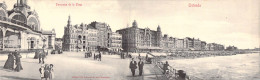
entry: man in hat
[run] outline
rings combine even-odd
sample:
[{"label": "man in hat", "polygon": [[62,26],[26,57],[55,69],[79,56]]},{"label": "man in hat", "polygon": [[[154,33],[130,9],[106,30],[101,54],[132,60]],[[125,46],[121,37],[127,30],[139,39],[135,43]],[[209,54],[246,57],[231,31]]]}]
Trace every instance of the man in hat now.
[{"label": "man in hat", "polygon": [[130,61],[130,66],[129,66],[131,70],[132,74],[132,76],[135,76],[135,70],[137,67],[137,65],[136,60],[135,62],[133,57],[131,63]]},{"label": "man in hat", "polygon": [[144,63],[142,60],[143,59],[138,59],[141,61],[138,62],[139,72],[139,76],[142,76]]}]

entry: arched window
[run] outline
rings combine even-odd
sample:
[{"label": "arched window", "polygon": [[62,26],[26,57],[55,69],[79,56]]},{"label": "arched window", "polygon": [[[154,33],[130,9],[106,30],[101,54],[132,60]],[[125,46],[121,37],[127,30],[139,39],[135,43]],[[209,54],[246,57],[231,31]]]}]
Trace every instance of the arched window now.
[{"label": "arched window", "polygon": [[39,29],[40,29],[38,20],[34,17],[30,17],[28,20],[28,22],[27,22],[29,26],[32,26],[32,24],[34,28],[31,29],[35,30],[39,31]]},{"label": "arched window", "polygon": [[79,34],[78,39],[81,39],[81,35],[80,36]]},{"label": "arched window", "polygon": [[12,19],[17,20],[23,23],[27,22],[26,21],[26,17],[22,15],[18,14],[14,16],[13,15]]},{"label": "arched window", "polygon": [[6,17],[6,14],[4,10],[0,10],[0,16],[5,17]]}]

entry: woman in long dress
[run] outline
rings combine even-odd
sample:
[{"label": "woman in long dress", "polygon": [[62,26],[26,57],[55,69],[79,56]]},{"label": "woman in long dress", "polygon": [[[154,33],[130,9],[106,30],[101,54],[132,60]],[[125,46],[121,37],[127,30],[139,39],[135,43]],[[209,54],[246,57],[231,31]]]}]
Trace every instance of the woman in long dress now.
[{"label": "woman in long dress", "polygon": [[50,66],[47,64],[45,64],[44,73],[44,77],[46,80],[50,78]]},{"label": "woman in long dress", "polygon": [[8,58],[4,66],[5,69],[14,69],[14,58],[13,54],[9,53],[8,56]]},{"label": "woman in long dress", "polygon": [[23,57],[19,54],[21,53],[16,53],[16,57],[15,55],[16,59],[16,65],[17,65],[15,69],[15,71],[20,72],[18,71],[23,70],[21,63],[20,57],[21,58]]}]

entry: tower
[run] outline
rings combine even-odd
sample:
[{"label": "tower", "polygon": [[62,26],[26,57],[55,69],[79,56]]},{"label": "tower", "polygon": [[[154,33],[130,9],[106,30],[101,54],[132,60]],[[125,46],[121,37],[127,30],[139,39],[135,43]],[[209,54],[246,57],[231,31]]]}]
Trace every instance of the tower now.
[{"label": "tower", "polygon": [[133,27],[136,28],[138,27],[136,20],[134,20],[134,22],[132,24]]},{"label": "tower", "polygon": [[68,28],[71,24],[70,15],[68,17],[67,26]]},{"label": "tower", "polygon": [[157,32],[161,32],[161,29],[159,25],[158,24],[157,31]]},{"label": "tower", "polygon": [[17,4],[21,6],[25,6],[23,5],[27,6],[27,0],[17,0]]},{"label": "tower", "polygon": [[162,36],[162,34],[160,26],[158,24],[157,31],[157,38],[156,36],[157,42],[157,46],[160,47],[162,46],[161,43],[162,38],[161,40]]}]

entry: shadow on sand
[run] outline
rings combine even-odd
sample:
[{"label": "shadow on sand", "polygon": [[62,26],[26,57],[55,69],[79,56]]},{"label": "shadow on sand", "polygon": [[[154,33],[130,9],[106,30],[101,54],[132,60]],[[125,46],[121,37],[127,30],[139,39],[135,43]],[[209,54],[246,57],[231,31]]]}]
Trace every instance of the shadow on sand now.
[{"label": "shadow on sand", "polygon": [[37,79],[27,78],[14,76],[0,76],[3,77],[10,79],[23,80],[39,80]]},{"label": "shadow on sand", "polygon": [[13,70],[9,69],[2,68],[5,66],[0,66],[0,70],[2,70],[8,72],[15,72]]}]

